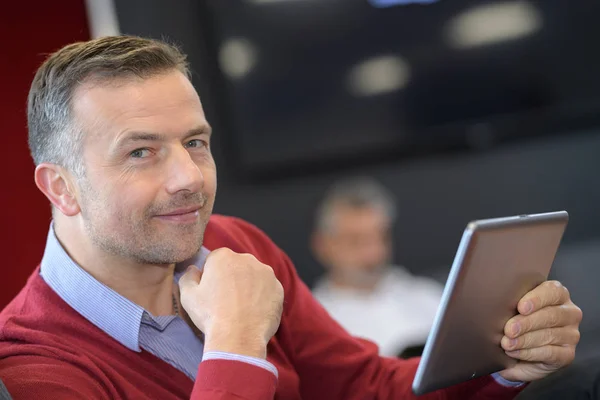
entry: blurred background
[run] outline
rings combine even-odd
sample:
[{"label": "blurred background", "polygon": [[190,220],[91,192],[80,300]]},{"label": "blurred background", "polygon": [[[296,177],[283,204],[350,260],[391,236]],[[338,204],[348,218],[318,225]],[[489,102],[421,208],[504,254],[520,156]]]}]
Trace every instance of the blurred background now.
[{"label": "blurred background", "polygon": [[195,83],[215,132],[213,148],[219,169],[219,189],[215,212],[242,217],[260,227],[291,256],[302,279],[312,288],[325,271],[311,250],[310,239],[318,204],[332,183],[349,176],[369,176],[384,185],[395,198],[397,213],[391,234],[393,261],[411,273],[444,283],[465,225],[473,219],[559,210],[570,212],[570,222],[552,273],[570,289],[573,299],[585,310],[579,359],[600,353],[600,270],[600,187],[596,182],[600,164],[600,23],[600,3],[591,1],[347,0],[66,0],[53,2],[38,1],[8,2],[0,16],[3,50],[0,60],[3,99],[0,111],[6,151],[0,161],[3,174],[0,201],[5,214],[0,227],[4,269],[0,279],[0,308],[14,296],[42,257],[51,209],[33,183],[33,164],[27,148],[25,106],[30,81],[45,55],[70,42],[108,34],[127,33],[166,39],[179,45],[189,55]]}]

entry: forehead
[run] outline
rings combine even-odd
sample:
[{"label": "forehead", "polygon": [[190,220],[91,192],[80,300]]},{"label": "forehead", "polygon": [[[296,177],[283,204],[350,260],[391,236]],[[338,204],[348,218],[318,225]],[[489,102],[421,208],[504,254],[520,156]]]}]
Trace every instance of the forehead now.
[{"label": "forehead", "polygon": [[179,134],[190,129],[206,124],[204,112],[198,95],[190,81],[180,71],[171,71],[145,79],[136,78],[84,83],[75,90],[72,103],[73,117],[91,137],[96,136],[109,139],[127,130],[156,131],[166,134]]}]

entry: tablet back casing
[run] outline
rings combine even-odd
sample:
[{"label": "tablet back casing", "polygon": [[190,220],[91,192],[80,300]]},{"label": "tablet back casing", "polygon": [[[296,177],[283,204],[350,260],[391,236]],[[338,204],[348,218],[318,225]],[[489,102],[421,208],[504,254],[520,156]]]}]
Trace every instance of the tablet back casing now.
[{"label": "tablet back casing", "polygon": [[414,394],[422,394],[505,369],[517,362],[505,354],[500,345],[506,322],[516,314],[518,301],[528,292],[547,279],[556,253],[568,221],[568,212],[558,212],[474,221],[467,226],[459,246],[432,329],[429,335],[413,384]]}]

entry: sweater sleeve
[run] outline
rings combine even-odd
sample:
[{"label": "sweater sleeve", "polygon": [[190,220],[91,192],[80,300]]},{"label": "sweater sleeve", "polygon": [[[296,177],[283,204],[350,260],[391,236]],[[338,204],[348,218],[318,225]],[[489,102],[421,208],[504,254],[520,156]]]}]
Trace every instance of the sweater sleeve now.
[{"label": "sweater sleeve", "polygon": [[[32,399],[47,400],[102,400],[114,398],[101,384],[98,380],[84,370],[62,361],[42,356],[13,356],[0,361],[0,376],[13,400],[28,400]],[[270,400],[274,398],[277,382],[276,376],[266,368],[241,361],[214,359],[201,362],[191,397],[192,400]]]},{"label": "sweater sleeve", "polygon": [[[377,346],[371,342],[353,337],[337,324],[312,296],[308,288],[299,278],[291,262],[285,254],[279,250],[281,259],[278,271],[285,290],[284,318],[286,324],[293,326],[289,333],[293,349],[294,365],[301,379],[302,397],[317,400],[337,400],[370,399],[384,400],[417,398],[412,392],[412,384],[418,364],[418,359],[405,360],[392,358],[379,357]],[[521,388],[504,387],[498,383],[489,375],[447,389],[433,392],[418,399],[512,399],[520,392]]]},{"label": "sweater sleeve", "polygon": [[[377,346],[371,342],[353,337],[340,326],[313,297],[307,286],[301,281],[290,259],[262,231],[248,223],[235,219],[237,227],[245,234],[237,236],[246,237],[255,255],[263,262],[272,266],[285,291],[284,309],[280,328],[277,334],[280,343],[285,343],[285,349],[300,378],[300,387],[302,398],[314,400],[391,400],[417,398],[411,390],[419,359],[404,360],[379,356]],[[513,399],[524,387],[506,387],[498,383],[489,375],[420,397],[419,399]]]},{"label": "sweater sleeve", "polygon": [[277,379],[275,375],[264,367],[237,360],[211,359],[212,360],[201,361],[191,397],[192,400],[269,400],[274,398],[277,385]]},{"label": "sweater sleeve", "polygon": [[9,393],[13,400],[27,400],[31,399],[48,400],[58,399],[71,400],[103,400],[110,397],[108,392],[95,380],[83,370],[65,362],[42,356],[24,356],[7,357],[0,364],[0,374]]}]

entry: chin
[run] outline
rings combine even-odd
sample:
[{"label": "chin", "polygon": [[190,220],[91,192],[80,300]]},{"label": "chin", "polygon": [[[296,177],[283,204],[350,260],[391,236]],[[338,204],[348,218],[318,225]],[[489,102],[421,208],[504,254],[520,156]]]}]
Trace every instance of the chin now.
[{"label": "chin", "polygon": [[199,245],[193,246],[183,249],[181,249],[175,253],[175,258],[174,263],[180,263],[196,256],[199,252],[201,248],[202,244],[200,243]]},{"label": "chin", "polygon": [[149,259],[157,260],[161,260],[160,264],[167,263],[179,263],[194,257],[198,254],[202,246],[203,240],[203,231],[195,231],[175,234],[169,232],[155,233],[153,240],[148,242],[144,245]]},{"label": "chin", "polygon": [[167,253],[157,254],[146,254],[133,256],[138,262],[148,264],[159,265],[178,264],[183,262],[187,260],[193,259],[198,253],[198,251],[179,251],[175,250]]}]

